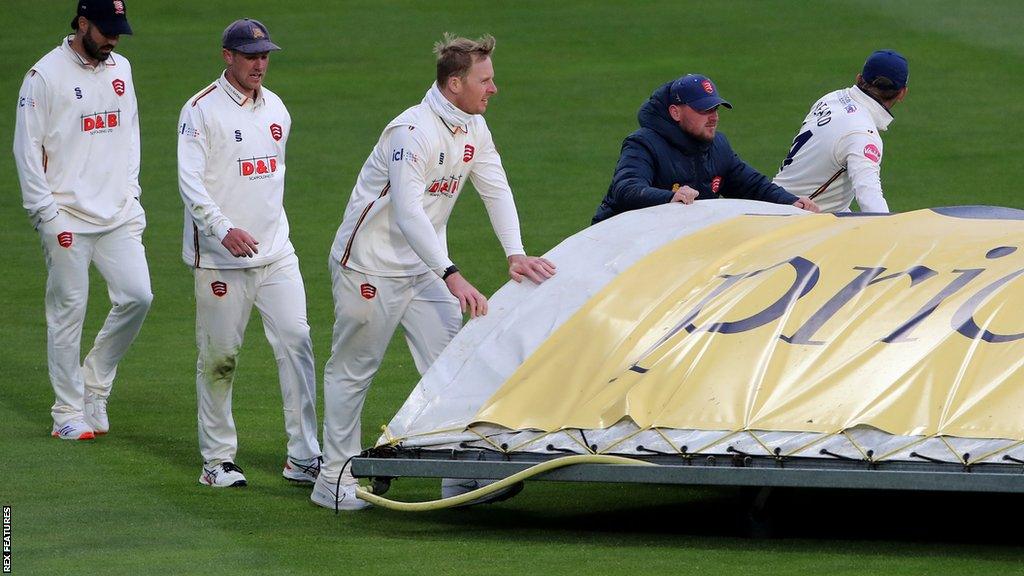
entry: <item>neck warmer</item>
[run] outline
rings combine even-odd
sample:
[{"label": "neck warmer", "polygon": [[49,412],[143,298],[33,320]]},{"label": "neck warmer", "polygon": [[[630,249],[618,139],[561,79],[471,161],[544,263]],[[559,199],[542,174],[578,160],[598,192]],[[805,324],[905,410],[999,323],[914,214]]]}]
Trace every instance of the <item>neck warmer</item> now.
[{"label": "neck warmer", "polygon": [[468,129],[468,124],[472,115],[461,110],[446,98],[440,91],[435,81],[424,97],[424,102],[450,126],[458,126],[462,127],[464,131]]}]

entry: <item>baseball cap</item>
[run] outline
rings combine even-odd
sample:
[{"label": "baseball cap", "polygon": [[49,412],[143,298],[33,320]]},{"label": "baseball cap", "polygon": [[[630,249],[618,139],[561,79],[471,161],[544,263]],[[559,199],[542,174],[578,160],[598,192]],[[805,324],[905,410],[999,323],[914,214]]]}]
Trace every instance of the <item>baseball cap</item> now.
[{"label": "baseball cap", "polygon": [[222,47],[231,50],[248,54],[255,54],[272,51],[281,49],[271,41],[269,31],[261,22],[253,19],[244,18],[232,22],[225,30],[222,37]]},{"label": "baseball cap", "polygon": [[703,112],[716,106],[721,105],[731,109],[731,104],[719,96],[716,86],[707,76],[696,74],[689,74],[674,81],[670,89],[670,104],[686,104],[695,110]]},{"label": "baseball cap", "polygon": [[907,59],[897,52],[892,50],[880,50],[871,54],[865,62],[862,72],[863,79],[870,84],[880,77],[886,78],[892,81],[897,89],[901,89],[906,86],[909,73]]},{"label": "baseball cap", "polygon": [[127,20],[125,0],[77,0],[77,10],[76,15],[71,22],[71,29],[78,30],[78,17],[85,17],[98,28],[105,36],[132,35],[132,29]]}]

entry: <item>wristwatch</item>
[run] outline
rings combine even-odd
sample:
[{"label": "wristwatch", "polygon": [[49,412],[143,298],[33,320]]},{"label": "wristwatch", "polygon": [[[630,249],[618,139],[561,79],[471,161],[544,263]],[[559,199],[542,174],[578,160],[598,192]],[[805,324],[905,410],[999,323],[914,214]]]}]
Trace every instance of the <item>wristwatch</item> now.
[{"label": "wristwatch", "polygon": [[459,272],[459,268],[453,264],[446,268],[443,272],[441,276],[442,280],[446,280],[450,276],[455,273]]}]

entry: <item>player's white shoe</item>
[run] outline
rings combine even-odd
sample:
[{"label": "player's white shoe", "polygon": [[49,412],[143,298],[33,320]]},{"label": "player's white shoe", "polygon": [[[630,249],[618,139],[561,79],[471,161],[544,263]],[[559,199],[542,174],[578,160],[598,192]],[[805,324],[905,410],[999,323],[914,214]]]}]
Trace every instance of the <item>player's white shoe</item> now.
[{"label": "player's white shoe", "polygon": [[84,419],[76,419],[59,426],[54,424],[51,436],[65,440],[91,440],[95,438],[94,430],[86,423]]},{"label": "player's white shoe", "polygon": [[[493,484],[497,480],[462,479],[449,478],[443,478],[441,485],[442,498],[448,498],[458,496],[477,489]],[[521,492],[524,486],[522,482],[518,482],[497,491],[459,506],[468,506],[500,502],[509,499]]]},{"label": "player's white shoe", "polygon": [[202,473],[199,479],[199,483],[205,485],[215,487],[245,487],[247,483],[242,470],[232,462],[223,462],[215,465],[204,464]]},{"label": "player's white shoe", "polygon": [[84,417],[85,421],[93,430],[96,435],[100,435],[107,434],[109,430],[109,423],[107,413],[107,398],[99,396],[90,392],[86,392],[84,402]]},{"label": "player's white shoe", "polygon": [[315,483],[310,498],[314,504],[331,510],[352,511],[364,509],[372,506],[367,502],[356,497],[356,486],[343,484],[339,486],[334,482],[328,482],[321,475]]},{"label": "player's white shoe", "polygon": [[311,484],[315,482],[320,472],[321,458],[317,457],[308,459],[294,459],[288,456],[282,474],[284,478],[294,482]]}]

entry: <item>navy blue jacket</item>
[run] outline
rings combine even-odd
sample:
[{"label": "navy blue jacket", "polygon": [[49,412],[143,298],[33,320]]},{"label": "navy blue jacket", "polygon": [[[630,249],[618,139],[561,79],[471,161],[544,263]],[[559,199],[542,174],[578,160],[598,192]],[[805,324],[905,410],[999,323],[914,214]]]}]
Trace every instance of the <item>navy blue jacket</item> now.
[{"label": "navy blue jacket", "polygon": [[622,212],[670,202],[673,196],[672,188],[674,184],[687,185],[697,190],[701,200],[722,197],[751,199],[783,204],[793,204],[798,198],[775,184],[744,162],[732,149],[727,139],[721,132],[717,132],[712,142],[701,141],[684,132],[668,113],[669,82],[654,91],[648,102],[642,105],[638,113],[640,128],[625,139],[610,187],[591,223],[596,223]]}]

